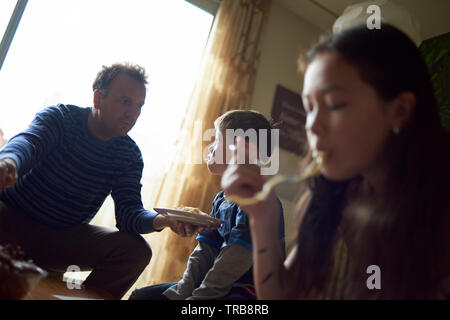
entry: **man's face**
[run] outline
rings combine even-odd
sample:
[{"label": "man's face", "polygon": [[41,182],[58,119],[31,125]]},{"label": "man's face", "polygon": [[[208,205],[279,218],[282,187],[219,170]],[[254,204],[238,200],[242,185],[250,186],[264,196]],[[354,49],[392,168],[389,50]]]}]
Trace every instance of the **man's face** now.
[{"label": "man's face", "polygon": [[122,73],[117,75],[104,96],[100,92],[96,92],[94,96],[95,106],[100,111],[101,127],[100,129],[105,138],[111,138],[125,136],[133,127],[141,113],[141,109],[145,102],[146,92],[145,85],[137,81],[128,75]]}]

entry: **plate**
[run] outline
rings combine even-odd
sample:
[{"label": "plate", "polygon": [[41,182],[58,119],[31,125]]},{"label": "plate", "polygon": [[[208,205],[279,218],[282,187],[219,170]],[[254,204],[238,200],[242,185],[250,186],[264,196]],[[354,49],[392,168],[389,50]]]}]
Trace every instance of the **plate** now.
[{"label": "plate", "polygon": [[208,215],[204,215],[182,210],[167,208],[153,208],[156,212],[162,215],[178,221],[188,222],[193,224],[200,225],[204,225],[209,227],[219,225],[225,222],[220,219],[214,218]]}]

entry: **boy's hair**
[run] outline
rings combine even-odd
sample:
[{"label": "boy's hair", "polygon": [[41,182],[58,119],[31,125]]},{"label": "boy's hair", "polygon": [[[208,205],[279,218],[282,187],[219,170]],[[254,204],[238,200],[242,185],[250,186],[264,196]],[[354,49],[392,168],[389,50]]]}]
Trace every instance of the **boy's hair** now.
[{"label": "boy's hair", "polygon": [[144,68],[138,65],[127,63],[117,63],[110,66],[103,66],[101,71],[97,75],[94,81],[93,86],[93,91],[98,90],[105,96],[112,82],[116,77],[119,73],[124,73],[145,86],[147,83],[147,76]]},{"label": "boy's hair", "polygon": [[227,129],[231,129],[236,130],[241,129],[245,132],[250,129],[254,129],[256,132],[258,148],[260,144],[259,129],[266,129],[267,135],[267,153],[269,157],[272,151],[271,140],[271,132],[272,126],[269,120],[263,115],[257,111],[253,110],[230,110],[217,118],[214,123],[215,128],[225,134]]}]

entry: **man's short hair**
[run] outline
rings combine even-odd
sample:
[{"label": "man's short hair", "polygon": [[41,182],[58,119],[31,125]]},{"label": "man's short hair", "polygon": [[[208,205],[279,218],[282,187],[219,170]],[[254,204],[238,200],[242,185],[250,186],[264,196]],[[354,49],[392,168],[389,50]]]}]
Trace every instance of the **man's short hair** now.
[{"label": "man's short hair", "polygon": [[103,66],[101,71],[97,75],[94,81],[93,86],[93,91],[98,90],[105,96],[112,82],[118,74],[124,73],[145,86],[147,83],[147,76],[144,68],[138,65],[133,64],[129,63],[116,63],[110,66]]},{"label": "man's short hair", "polygon": [[230,110],[217,118],[214,123],[215,128],[225,135],[227,129],[231,129],[235,130],[242,129],[244,132],[250,129],[255,129],[257,136],[257,142],[259,147],[259,129],[266,129],[267,135],[267,152],[270,157],[272,149],[271,142],[271,132],[272,126],[269,120],[263,115],[259,112],[254,110]]}]

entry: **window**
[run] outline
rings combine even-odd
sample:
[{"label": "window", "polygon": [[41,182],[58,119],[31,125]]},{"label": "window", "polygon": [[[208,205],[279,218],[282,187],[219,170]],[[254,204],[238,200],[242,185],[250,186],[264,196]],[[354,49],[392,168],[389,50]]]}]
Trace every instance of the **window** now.
[{"label": "window", "polygon": [[[67,0],[29,0],[0,74],[0,88],[2,95],[0,114],[0,126],[6,138],[10,138],[27,127],[37,112],[45,107],[59,103],[72,104],[84,107],[92,106],[92,83],[101,66],[119,62],[133,62],[145,67],[149,77],[147,97],[140,118],[130,134],[140,147],[144,158],[144,178],[163,172],[169,156],[191,92],[214,16],[184,0],[101,0],[89,1]],[[0,8],[0,23],[7,22],[16,2],[2,0]]]},{"label": "window", "polygon": [[18,0],[3,0],[1,1],[0,2],[0,36],[3,36],[9,22],[10,18],[12,14],[17,1]]}]

